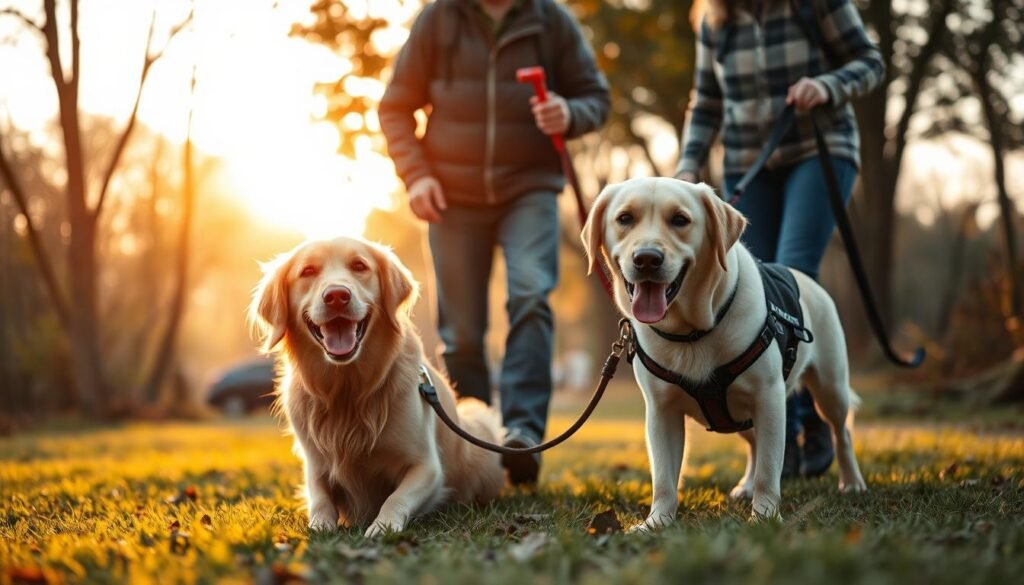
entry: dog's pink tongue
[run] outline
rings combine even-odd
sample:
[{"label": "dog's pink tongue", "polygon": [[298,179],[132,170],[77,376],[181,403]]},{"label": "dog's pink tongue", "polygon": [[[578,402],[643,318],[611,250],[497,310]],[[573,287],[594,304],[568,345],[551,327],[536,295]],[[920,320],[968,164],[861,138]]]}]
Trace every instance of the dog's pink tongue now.
[{"label": "dog's pink tongue", "polygon": [[667,310],[666,295],[667,283],[645,282],[640,282],[635,285],[631,308],[634,318],[644,323],[656,323],[663,319]]},{"label": "dog's pink tongue", "polygon": [[351,352],[355,347],[357,340],[357,322],[342,318],[337,318],[330,321],[321,327],[321,332],[323,335],[323,343],[328,352],[338,356],[342,356]]}]

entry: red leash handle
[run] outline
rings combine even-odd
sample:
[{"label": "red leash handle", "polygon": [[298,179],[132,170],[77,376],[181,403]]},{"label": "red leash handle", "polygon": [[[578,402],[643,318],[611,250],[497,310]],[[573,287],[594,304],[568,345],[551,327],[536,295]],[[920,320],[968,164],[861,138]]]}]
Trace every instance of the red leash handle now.
[{"label": "red leash handle", "polygon": [[[518,83],[528,83],[532,85],[540,103],[544,103],[548,101],[548,93],[546,85],[546,75],[543,67],[537,66],[531,67],[519,68],[516,75]],[[565,145],[563,136],[559,134],[550,136],[552,142],[555,148],[561,153],[565,151]]]},{"label": "red leash handle", "polygon": [[[582,229],[587,219],[587,209],[578,180],[569,155],[566,149],[564,137],[560,134],[549,136],[559,156],[564,173],[572,189],[577,205],[578,218]],[[517,69],[516,76],[518,82],[531,84],[538,99],[541,103],[548,101],[548,93],[546,85],[546,75],[543,67],[534,66]],[[609,275],[603,266],[598,271],[598,276],[603,288],[610,298],[614,298],[613,286]]]}]

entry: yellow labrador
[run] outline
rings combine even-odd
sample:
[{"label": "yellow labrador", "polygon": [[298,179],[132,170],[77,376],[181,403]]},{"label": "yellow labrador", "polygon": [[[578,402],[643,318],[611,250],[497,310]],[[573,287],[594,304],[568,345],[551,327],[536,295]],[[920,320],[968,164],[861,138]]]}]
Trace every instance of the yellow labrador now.
[{"label": "yellow labrador", "polygon": [[[708,380],[714,369],[741,355],[763,329],[768,315],[763,285],[755,259],[738,240],[746,225],[745,217],[719,198],[709,186],[664,178],[640,178],[607,187],[598,197],[582,233],[592,269],[602,260],[612,269],[617,307],[633,322],[639,345],[660,364],[697,382]],[[854,453],[847,416],[858,399],[850,388],[844,336],[834,302],[820,286],[801,272],[793,271],[798,286],[805,327],[813,331],[814,343],[800,343],[791,375],[784,381],[782,356],[774,342],[728,387],[726,404],[736,420],[753,420],[753,428],[740,433],[749,444],[746,472],[730,495],[739,498],[752,498],[753,516],[769,516],[779,513],[780,477],[784,452],[785,395],[806,384],[810,390],[824,419],[831,425],[837,451],[842,491],[866,490]],[[677,510],[677,488],[684,446],[684,415],[708,424],[697,402],[677,386],[663,381],[637,361],[633,369],[646,401],[646,433],[653,478],[653,500],[650,515],[638,529],[652,529],[673,521]],[[678,333],[711,330],[695,342],[679,343],[661,338],[650,325],[656,325],[660,330]],[[730,299],[732,304],[716,325],[716,315]]]},{"label": "yellow labrador", "polygon": [[435,420],[435,414],[417,392],[422,364],[427,367],[445,409],[471,432],[494,443],[501,440],[502,431],[497,414],[478,401],[465,399],[458,402],[442,375],[430,368],[423,356],[422,344],[408,316],[418,290],[408,271],[388,249],[359,239],[342,238],[305,243],[264,267],[265,275],[255,292],[250,314],[264,335],[267,352],[279,346],[284,375],[279,383],[279,404],[294,435],[296,453],[304,460],[305,494],[311,529],[334,529],[339,525],[369,526],[365,535],[374,536],[388,530],[402,530],[413,515],[425,513],[446,499],[461,502],[485,502],[495,498],[503,487],[504,475],[499,456],[467,444]]}]

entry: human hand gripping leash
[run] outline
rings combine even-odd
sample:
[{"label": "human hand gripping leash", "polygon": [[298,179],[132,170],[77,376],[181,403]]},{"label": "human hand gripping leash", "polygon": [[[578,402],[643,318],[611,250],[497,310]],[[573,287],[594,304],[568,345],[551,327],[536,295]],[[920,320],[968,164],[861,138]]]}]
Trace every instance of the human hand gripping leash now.
[{"label": "human hand gripping leash", "polygon": [[[577,214],[581,230],[586,221],[588,213],[587,206],[583,198],[581,189],[569,154],[566,148],[564,136],[557,134],[549,136],[553,145],[559,156],[562,168],[572,190],[577,204]],[[543,103],[547,101],[549,97],[546,85],[546,75],[543,67],[536,66],[517,69],[517,82],[522,83],[527,83],[532,85],[539,102]],[[602,266],[597,272],[601,285],[610,298],[614,297],[611,279]]]}]

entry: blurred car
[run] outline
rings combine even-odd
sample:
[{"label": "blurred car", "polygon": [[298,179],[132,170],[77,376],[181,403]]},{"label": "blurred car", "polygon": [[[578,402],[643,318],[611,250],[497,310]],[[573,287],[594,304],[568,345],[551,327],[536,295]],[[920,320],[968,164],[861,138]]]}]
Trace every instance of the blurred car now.
[{"label": "blurred car", "polygon": [[273,360],[261,359],[234,366],[221,375],[209,388],[206,400],[209,405],[222,411],[229,416],[239,416],[269,409],[275,398],[273,393],[275,376]]}]

